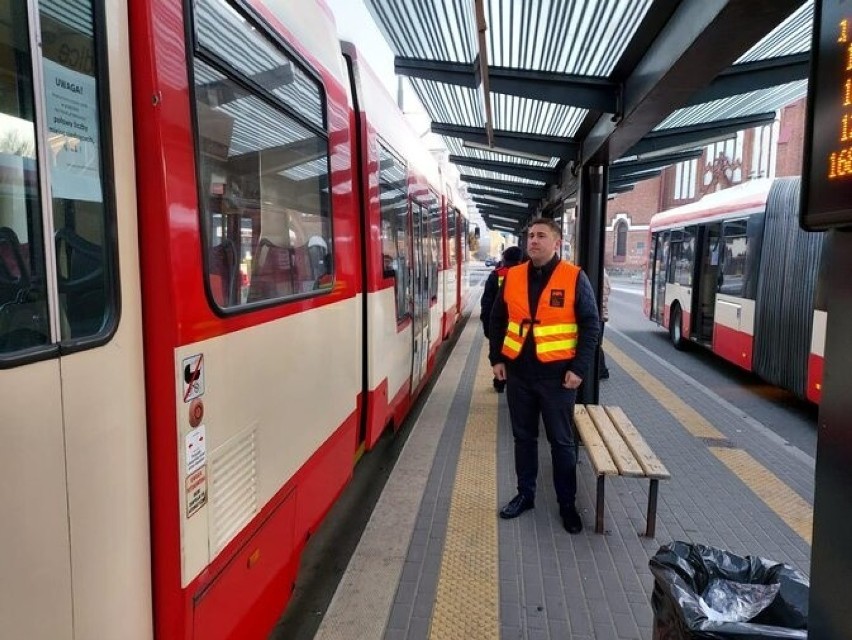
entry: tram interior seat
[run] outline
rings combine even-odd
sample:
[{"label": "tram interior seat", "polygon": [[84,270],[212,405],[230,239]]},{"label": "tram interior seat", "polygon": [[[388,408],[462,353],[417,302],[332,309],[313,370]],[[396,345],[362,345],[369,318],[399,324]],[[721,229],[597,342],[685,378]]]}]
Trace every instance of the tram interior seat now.
[{"label": "tram interior seat", "polygon": [[10,227],[0,227],[0,304],[13,300],[17,297],[19,291],[29,285],[29,276],[27,248],[21,244],[17,235]]},{"label": "tram interior seat", "polygon": [[0,353],[14,351],[44,344],[48,341],[47,315],[46,302],[33,287],[32,275],[29,266],[29,245],[22,244],[14,230],[4,226],[0,230]]},{"label": "tram interior seat", "polygon": [[106,297],[103,247],[84,238],[69,228],[61,228],[55,234],[57,256],[60,261],[58,272],[58,285],[60,296],[64,296],[65,301],[64,306],[71,337],[75,337],[96,334],[102,327],[106,313]]},{"label": "tram interior seat", "polygon": [[211,292],[216,302],[223,307],[232,306],[240,301],[232,299],[236,294],[236,287],[238,270],[237,251],[234,241],[230,239],[224,239],[221,243],[213,247],[210,253],[209,275]]},{"label": "tram interior seat", "polygon": [[248,302],[282,297],[296,293],[294,286],[297,276],[294,251],[290,246],[278,246],[266,238],[261,238],[258,244],[250,286]]}]

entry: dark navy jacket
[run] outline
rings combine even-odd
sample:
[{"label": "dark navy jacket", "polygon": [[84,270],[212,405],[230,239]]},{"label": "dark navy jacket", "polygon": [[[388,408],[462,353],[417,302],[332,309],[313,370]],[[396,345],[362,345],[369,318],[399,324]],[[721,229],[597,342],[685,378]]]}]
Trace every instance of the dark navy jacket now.
[{"label": "dark navy jacket", "polygon": [[[514,375],[528,379],[563,377],[568,370],[585,379],[594,356],[600,333],[600,323],[597,303],[589,280],[585,273],[581,271],[577,281],[575,301],[575,311],[578,327],[578,341],[575,357],[569,361],[541,363],[535,353],[535,345],[532,336],[526,338],[521,352],[515,360],[508,359],[501,352],[503,342],[508,324],[508,310],[504,297],[505,280],[499,291],[492,308],[489,320],[489,359],[492,365],[502,362],[507,363],[508,375]],[[530,312],[535,315],[540,296],[560,259],[556,256],[540,269],[529,263],[529,296]]]}]

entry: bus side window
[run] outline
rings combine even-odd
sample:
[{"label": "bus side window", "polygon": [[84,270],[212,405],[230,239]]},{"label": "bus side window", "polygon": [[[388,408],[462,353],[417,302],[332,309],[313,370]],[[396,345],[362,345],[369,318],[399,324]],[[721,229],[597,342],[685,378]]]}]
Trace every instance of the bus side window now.
[{"label": "bus side window", "polygon": [[723,230],[724,241],[721,246],[722,250],[720,274],[722,280],[718,289],[719,293],[740,297],[743,293],[744,283],[745,264],[748,247],[748,239],[746,235],[746,220],[738,220],[725,223]]}]

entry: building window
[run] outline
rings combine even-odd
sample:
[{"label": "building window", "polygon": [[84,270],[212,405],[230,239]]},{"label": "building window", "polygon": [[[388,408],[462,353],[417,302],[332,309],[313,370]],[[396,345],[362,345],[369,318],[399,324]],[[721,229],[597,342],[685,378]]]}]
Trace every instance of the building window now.
[{"label": "building window", "polygon": [[738,183],[742,182],[742,161],[745,132],[739,131],[735,138],[720,141],[706,146],[705,167],[703,178],[703,192],[707,193],[728,187]]},{"label": "building window", "polygon": [[679,163],[675,167],[675,179],[674,200],[680,200],[691,199],[695,198],[696,188],[697,159]]},{"label": "building window", "polygon": [[751,177],[755,178],[774,177],[775,173],[777,154],[777,142],[779,126],[778,119],[772,123],[761,127],[755,128],[753,142],[751,168]]},{"label": "building window", "polygon": [[614,258],[617,261],[624,261],[626,257],[628,225],[625,220],[619,220],[615,226],[615,235]]}]

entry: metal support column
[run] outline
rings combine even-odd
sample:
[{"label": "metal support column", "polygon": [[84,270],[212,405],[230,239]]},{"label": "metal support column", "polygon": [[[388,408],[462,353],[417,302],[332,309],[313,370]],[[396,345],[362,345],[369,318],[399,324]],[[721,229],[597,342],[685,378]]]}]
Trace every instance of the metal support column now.
[{"label": "metal support column", "polygon": [[[603,259],[604,251],[608,174],[608,165],[593,165],[581,167],[577,217],[578,230],[577,239],[577,263],[586,273],[591,283],[600,306],[603,281]],[[597,404],[599,399],[598,358],[596,357],[590,367],[584,382],[579,390],[577,402],[585,404]]]},{"label": "metal support column", "polygon": [[852,572],[852,431],[849,418],[852,413],[852,395],[849,391],[849,372],[852,361],[852,331],[850,327],[852,306],[852,232],[835,230],[829,232],[824,250],[829,252],[827,256],[827,287],[828,313],[825,350],[823,392],[819,411],[811,563],[808,637],[814,640],[829,640],[852,637],[852,618],[849,611],[849,583]]}]

